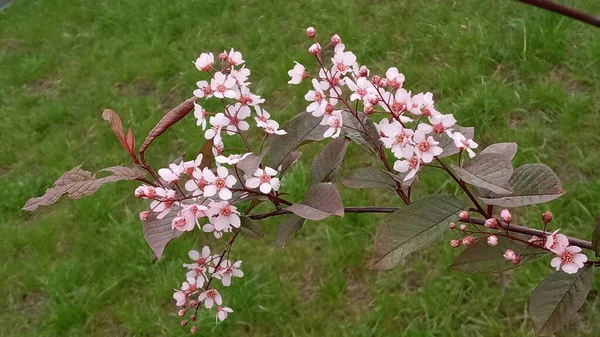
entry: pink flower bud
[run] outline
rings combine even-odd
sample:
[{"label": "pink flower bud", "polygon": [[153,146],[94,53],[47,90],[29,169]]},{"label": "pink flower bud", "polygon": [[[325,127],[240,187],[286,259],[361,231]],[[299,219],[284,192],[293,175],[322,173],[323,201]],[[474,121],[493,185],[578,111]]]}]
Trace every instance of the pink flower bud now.
[{"label": "pink flower bud", "polygon": [[491,246],[496,246],[498,243],[498,237],[494,235],[490,235],[492,236],[488,236],[487,241],[488,245]]},{"label": "pink flower bud", "polygon": [[151,214],[151,211],[147,210],[139,213],[139,216],[142,221],[144,221],[148,220]]},{"label": "pink flower bud", "polygon": [[341,38],[336,34],[332,36],[330,41],[333,46],[334,44],[334,46],[340,43],[341,43]]},{"label": "pink flower bud", "polygon": [[470,212],[465,211],[461,211],[459,214],[460,221],[461,220],[468,220],[470,216],[469,213]]},{"label": "pink flower bud", "polygon": [[369,73],[369,69],[365,66],[364,65],[360,67],[359,72],[359,76],[362,77],[368,77]]},{"label": "pink flower bud", "polygon": [[476,239],[472,236],[471,235],[467,235],[462,239],[462,243],[465,245],[469,246],[473,245],[476,241]]},{"label": "pink flower bud", "polygon": [[513,261],[516,257],[516,256],[513,250],[509,249],[508,249],[504,252],[503,256],[506,260],[511,261]]},{"label": "pink flower bud", "polygon": [[189,318],[193,321],[196,321],[197,317],[196,315],[193,315]]},{"label": "pink flower bud", "polygon": [[309,38],[311,38],[315,37],[316,33],[316,31],[314,27],[309,27],[306,29],[306,33]]},{"label": "pink flower bud", "polygon": [[449,224],[449,228],[451,229],[455,229],[456,228],[456,224],[453,222]]},{"label": "pink flower bud", "polygon": [[194,307],[199,303],[195,300],[190,300],[189,303],[190,307]]},{"label": "pink flower bud", "polygon": [[224,51],[219,54],[219,59],[224,62],[228,60],[229,57],[227,52],[225,51]]},{"label": "pink flower bud", "polygon": [[509,223],[512,221],[512,217],[511,214],[508,209],[503,209],[500,214],[501,218],[504,222]]},{"label": "pink flower bud", "polygon": [[374,109],[373,105],[371,104],[365,104],[363,109],[364,113],[368,115],[372,113],[373,113]]},{"label": "pink flower bud", "polygon": [[458,248],[460,246],[461,242],[460,240],[451,240],[450,245],[454,248]]},{"label": "pink flower bud", "polygon": [[498,221],[494,218],[489,218],[491,219],[487,219],[484,224],[485,224],[486,227],[493,229],[499,228]]},{"label": "pink flower bud", "polygon": [[197,326],[193,326],[190,330],[190,331],[192,334],[196,334],[198,330]]},{"label": "pink flower bud", "polygon": [[182,320],[180,324],[181,324],[182,327],[185,327],[188,323],[188,321],[186,320]]},{"label": "pink flower bud", "polygon": [[383,79],[380,79],[379,83],[378,83],[380,87],[386,87],[388,84],[388,80],[385,78],[381,78]]},{"label": "pink flower bud", "polygon": [[542,219],[545,224],[550,223],[552,221],[553,217],[552,213],[549,211],[547,211],[542,214]]},{"label": "pink flower bud", "polygon": [[181,316],[185,316],[186,312],[186,310],[184,309],[182,309],[178,311],[178,316],[183,317]]},{"label": "pink flower bud", "polygon": [[515,257],[512,261],[512,262],[514,265],[518,265],[520,263],[521,259],[521,257],[519,256],[515,256]]},{"label": "pink flower bud", "polygon": [[378,84],[381,78],[381,77],[377,75],[373,75],[371,80],[373,84]]},{"label": "pink flower bud", "polygon": [[460,230],[463,231],[467,230],[467,226],[465,224],[461,224],[459,227]]},{"label": "pink flower bud", "polygon": [[311,54],[315,55],[319,55],[321,52],[321,47],[319,43],[315,43],[311,45],[308,50]]}]

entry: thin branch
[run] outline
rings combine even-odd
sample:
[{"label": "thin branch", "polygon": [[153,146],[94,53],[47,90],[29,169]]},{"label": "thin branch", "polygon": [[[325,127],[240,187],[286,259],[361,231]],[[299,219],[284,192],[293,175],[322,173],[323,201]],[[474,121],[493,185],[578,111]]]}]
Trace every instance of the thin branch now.
[{"label": "thin branch", "polygon": [[[394,207],[345,207],[344,210],[345,213],[392,213],[399,209]],[[286,209],[280,209],[270,212],[266,213],[249,215],[249,219],[258,220],[265,219],[270,217],[289,214],[292,214],[292,212]]]},{"label": "thin branch", "polygon": [[517,1],[550,11],[556,13],[560,14],[585,23],[598,27],[600,27],[600,17],[597,17],[577,9],[565,6],[561,4],[548,0],[517,0]]}]

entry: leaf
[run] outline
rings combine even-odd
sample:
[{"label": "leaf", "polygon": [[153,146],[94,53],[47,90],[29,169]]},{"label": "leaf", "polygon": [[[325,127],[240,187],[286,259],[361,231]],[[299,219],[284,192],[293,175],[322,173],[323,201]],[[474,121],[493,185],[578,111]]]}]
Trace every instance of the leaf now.
[{"label": "leaf", "polygon": [[160,219],[156,218],[159,213],[152,212],[147,220],[143,221],[143,228],[144,238],[154,253],[155,257],[155,260],[161,258],[168,243],[172,240],[180,236],[183,232],[177,230],[172,228],[172,220],[176,217],[178,213],[176,209],[172,209],[164,218]]},{"label": "leaf", "polygon": [[183,102],[174,108],[164,115],[158,123],[149,133],[141,147],[139,152],[142,153],[147,149],[154,140],[168,130],[168,128],[178,122],[184,117],[191,112],[194,108],[194,104],[199,99],[196,97],[192,97]]},{"label": "leaf", "polygon": [[117,166],[108,168],[103,170],[113,173],[111,175],[97,179],[91,172],[83,170],[78,166],[65,173],[54,183],[53,187],[46,190],[45,194],[40,197],[30,198],[21,210],[29,211],[33,211],[40,206],[46,206],[54,204],[59,198],[65,194],[71,199],[78,199],[85,195],[93,195],[104,183],[115,182],[125,180],[132,180],[144,178],[146,174],[144,171],[137,169]]},{"label": "leaf", "polygon": [[392,269],[406,256],[433,241],[448,228],[448,224],[457,218],[457,213],[463,208],[463,204],[456,196],[442,195],[430,195],[385,217],[377,231],[375,239],[375,250],[370,269]]},{"label": "leaf", "polygon": [[381,145],[379,132],[373,121],[367,117],[364,113],[358,113],[358,119],[352,114],[346,111],[345,110],[342,114],[344,134],[353,141],[360,145],[368,151],[373,154],[377,153],[378,150]]},{"label": "leaf", "polygon": [[322,118],[312,116],[310,113],[303,111],[286,123],[283,127],[288,133],[284,135],[273,135],[268,138],[269,148],[267,152],[272,167],[279,167],[285,157],[286,157],[300,146],[307,142],[314,141],[318,141],[324,139],[323,135],[328,127],[320,124]]},{"label": "leaf", "polygon": [[114,134],[116,135],[124,149],[128,152],[130,156],[134,161],[136,163],[138,163],[137,157],[134,151],[135,141],[133,137],[133,132],[130,126],[127,137],[126,137],[124,133],[121,119],[117,113],[110,109],[105,109],[102,114],[103,119],[109,122],[111,128]]},{"label": "leaf", "polygon": [[[468,246],[458,255],[453,263],[450,267],[455,270],[465,273],[493,273],[506,271],[520,266],[526,263],[532,262],[540,258],[549,254],[547,250],[531,246],[519,241],[500,236],[498,236],[498,244],[495,246],[489,246],[485,237],[478,239],[472,246]],[[515,265],[502,256],[507,249],[511,249],[521,256],[521,264]]]},{"label": "leaf", "polygon": [[333,184],[329,183],[321,183],[311,186],[305,195],[303,203],[299,203],[291,205],[286,209],[301,217],[310,220],[321,220],[332,215],[343,217],[344,213],[344,208],[337,190]]},{"label": "leaf", "polygon": [[343,180],[344,185],[350,188],[380,188],[385,189],[396,190],[396,183],[393,178],[384,172],[376,168],[369,167],[365,168],[359,168],[352,171],[350,175]]},{"label": "leaf", "polygon": [[600,213],[598,213],[596,217],[596,221],[595,226],[592,237],[592,249],[597,257],[600,257]]},{"label": "leaf", "polygon": [[234,228],[234,232],[239,232],[245,236],[254,239],[261,239],[264,235],[260,225],[256,222],[249,218],[245,216],[240,216],[241,224],[239,228]]},{"label": "leaf", "polygon": [[323,182],[330,182],[335,178],[344,158],[347,149],[350,141],[347,137],[338,137],[327,144],[322,150],[313,163],[311,172],[312,182],[313,185]]},{"label": "leaf", "polygon": [[584,303],[592,286],[594,271],[594,267],[590,265],[586,265],[574,274],[570,274],[560,271],[554,272],[550,275],[538,285],[531,295],[529,303],[529,310],[533,323],[534,330],[537,335],[551,335],[571,320],[572,317]]},{"label": "leaf", "polygon": [[303,154],[299,151],[296,151],[292,152],[283,159],[278,170],[280,173],[280,177],[281,177],[288,171],[291,166],[295,164],[302,155]]},{"label": "leaf", "polygon": [[290,215],[277,229],[275,236],[275,242],[276,246],[283,249],[285,245],[290,236],[301,229],[305,220],[305,219],[296,215]]},{"label": "leaf", "polygon": [[555,199],[561,196],[564,192],[561,187],[560,181],[554,172],[547,166],[543,164],[537,163],[535,164],[526,164],[521,166],[514,170],[510,180],[510,184],[514,192],[513,195],[496,198],[480,198],[489,205],[494,205],[504,207],[516,207],[547,202]]},{"label": "leaf", "polygon": [[452,166],[458,176],[467,183],[479,187],[483,188],[500,195],[512,194],[512,190],[509,183],[513,170],[511,161],[505,155],[494,153],[488,153],[486,154],[480,154],[469,161],[461,168],[455,165]]},{"label": "leaf", "polygon": [[237,164],[237,168],[241,169],[245,174],[249,176],[253,174],[259,167],[265,154],[264,153],[259,155],[249,154],[242,160]]},{"label": "leaf", "polygon": [[518,144],[511,142],[505,143],[498,143],[492,144],[487,147],[480,152],[480,155],[484,154],[488,154],[492,153],[501,154],[507,157],[512,161],[514,158],[518,149]]},{"label": "leaf", "polygon": [[[443,151],[441,155],[439,155],[440,158],[456,154],[460,151],[458,149],[455,145],[453,139],[445,134],[434,136],[435,140],[439,142],[438,146],[442,148]],[[454,131],[462,133],[467,139],[473,139],[475,131],[474,127],[462,127],[457,125],[453,127]]]},{"label": "leaf", "polygon": [[201,168],[210,168],[212,167],[212,163],[214,159],[214,154],[212,150],[213,148],[213,139],[210,139],[205,141],[199,152],[199,154],[203,154],[202,160],[199,166]]}]

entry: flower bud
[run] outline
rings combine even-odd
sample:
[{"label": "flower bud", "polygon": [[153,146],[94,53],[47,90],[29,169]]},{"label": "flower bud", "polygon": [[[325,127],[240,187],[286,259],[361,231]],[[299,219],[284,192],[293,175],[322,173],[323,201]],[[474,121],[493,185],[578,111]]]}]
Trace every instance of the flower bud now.
[{"label": "flower bud", "polygon": [[469,235],[467,235],[462,239],[462,243],[467,246],[469,246],[473,245],[476,241],[476,240],[473,236]]},{"label": "flower bud", "polygon": [[316,31],[314,27],[308,27],[306,30],[306,35],[310,38],[311,38],[315,37],[316,33]]},{"label": "flower bud", "polygon": [[190,330],[190,331],[192,334],[196,334],[198,330],[197,326],[193,326]]},{"label": "flower bud", "polygon": [[547,211],[542,214],[542,218],[543,222],[547,224],[551,222],[553,218],[553,216],[551,212],[549,211]]},{"label": "flower bud", "polygon": [[181,324],[182,327],[185,327],[188,323],[188,321],[186,320],[182,320],[180,324]]},{"label": "flower bud", "polygon": [[490,235],[492,236],[488,236],[487,241],[488,245],[491,246],[496,246],[498,243],[498,237],[494,235]]},{"label": "flower bud", "polygon": [[456,224],[453,222],[449,224],[449,228],[451,229],[455,229],[456,228]]},{"label": "flower bud", "polygon": [[381,77],[377,75],[373,75],[375,76],[372,76],[371,80],[373,84],[378,84],[381,78]]},{"label": "flower bud", "polygon": [[383,79],[380,79],[379,83],[378,83],[380,87],[386,87],[388,84],[388,80],[385,78],[381,78]]},{"label": "flower bud", "polygon": [[489,218],[491,219],[487,219],[484,224],[485,224],[486,227],[493,229],[499,228],[498,221],[494,218]]},{"label": "flower bud", "polygon": [[467,226],[465,224],[461,224],[459,227],[460,230],[463,231],[467,230]]},{"label": "flower bud", "polygon": [[142,221],[144,221],[148,220],[151,214],[151,211],[147,210],[139,213],[139,216]]},{"label": "flower bud", "polygon": [[196,321],[197,317],[196,315],[193,315],[189,318],[193,321]]},{"label": "flower bud", "polygon": [[509,249],[508,249],[504,252],[503,256],[506,260],[511,261],[513,261],[516,257],[516,256],[513,250]]},{"label": "flower bud", "polygon": [[186,312],[186,310],[184,309],[182,309],[178,311],[178,316],[182,317],[185,316]]},{"label": "flower bud", "polygon": [[519,256],[515,256],[515,257],[512,261],[512,262],[514,265],[518,265],[520,263],[521,259],[521,257]]},{"label": "flower bud", "polygon": [[341,43],[341,38],[336,34],[332,36],[330,41],[333,46],[334,44],[334,46],[340,43]]},{"label": "flower bud", "polygon": [[365,104],[363,109],[364,113],[368,115],[372,113],[373,113],[374,109],[373,105],[371,104]]},{"label": "flower bud", "polygon": [[368,77],[369,73],[369,69],[365,66],[364,65],[359,68],[359,76],[362,77]]},{"label": "flower bud", "polygon": [[460,221],[461,220],[468,220],[470,216],[469,213],[470,212],[465,211],[461,211],[459,214]]},{"label": "flower bud", "polygon": [[512,217],[511,214],[508,209],[503,209],[500,214],[501,218],[504,222],[509,223],[512,221]]},{"label": "flower bud", "polygon": [[457,248],[459,247],[461,243],[460,240],[452,240],[451,239],[450,244],[453,248]]},{"label": "flower bud", "polygon": [[190,307],[194,307],[199,303],[195,300],[190,300],[189,303]]},{"label": "flower bud", "polygon": [[224,51],[219,54],[219,59],[224,62],[228,60],[229,56],[228,58],[228,53],[225,51]]},{"label": "flower bud", "polygon": [[333,105],[329,104],[327,104],[325,108],[325,112],[328,114],[331,114],[333,111],[334,110]]},{"label": "flower bud", "polygon": [[321,52],[321,47],[319,43],[315,43],[311,45],[308,50],[311,54],[315,55],[319,55]]}]

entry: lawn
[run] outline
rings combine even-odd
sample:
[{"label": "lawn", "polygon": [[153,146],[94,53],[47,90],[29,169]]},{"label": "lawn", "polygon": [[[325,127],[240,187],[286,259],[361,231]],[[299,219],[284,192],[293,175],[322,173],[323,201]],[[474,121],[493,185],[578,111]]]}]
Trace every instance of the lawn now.
[{"label": "lawn", "polygon": [[[540,213],[549,208],[555,215],[554,227],[589,240],[595,215],[600,209],[600,149],[600,30],[517,2],[472,0],[454,1],[409,0],[383,1],[318,0],[290,2],[266,0],[226,1],[203,0],[55,1],[18,0],[0,14],[0,192],[0,336],[188,336],[190,330],[180,327],[171,291],[185,278],[182,264],[189,248],[220,244],[202,233],[188,234],[169,246],[164,258],[153,266],[137,214],[146,205],[132,197],[136,183],[128,182],[103,187],[96,195],[73,202],[65,200],[30,214],[19,211],[28,198],[42,194],[62,173],[79,164],[92,171],[130,163],[100,113],[110,106],[135,129],[138,143],[166,111],[190,95],[200,75],[192,63],[201,51],[218,51],[233,47],[243,51],[255,90],[268,100],[264,106],[282,121],[304,108],[303,96],[309,85],[287,86],[287,72],[294,60],[311,65],[304,28],[314,25],[322,38],[338,33],[360,61],[379,73],[395,65],[407,76],[406,86],[416,91],[434,91],[438,110],[455,115],[461,124],[476,126],[476,140],[482,145],[511,140],[520,145],[515,164],[542,161],[558,172],[567,194],[552,203],[525,208],[514,216],[518,222],[541,228]],[[541,260],[510,272],[493,275],[462,275],[448,268],[457,252],[447,245],[450,233],[432,247],[414,254],[393,271],[377,272],[366,269],[372,249],[372,240],[380,216],[349,214],[343,219],[307,223],[282,251],[272,243],[278,219],[264,221],[264,240],[238,240],[232,253],[244,261],[244,278],[222,292],[235,312],[226,322],[215,325],[213,315],[200,317],[200,336],[533,336],[526,309],[529,294],[550,271],[549,260]],[[154,144],[147,157],[155,167],[164,166],[184,152],[194,153],[204,139],[190,116]],[[560,336],[599,336],[598,281],[578,317]],[[303,159],[283,180],[283,189],[298,199],[310,181],[310,163],[322,145],[305,146]],[[345,189],[339,184],[345,205],[399,205],[392,193]],[[436,192],[459,193],[446,177],[431,171],[415,185],[417,196]],[[352,145],[341,173],[376,163],[361,148]],[[600,1],[580,0],[568,3],[600,15]]]}]

